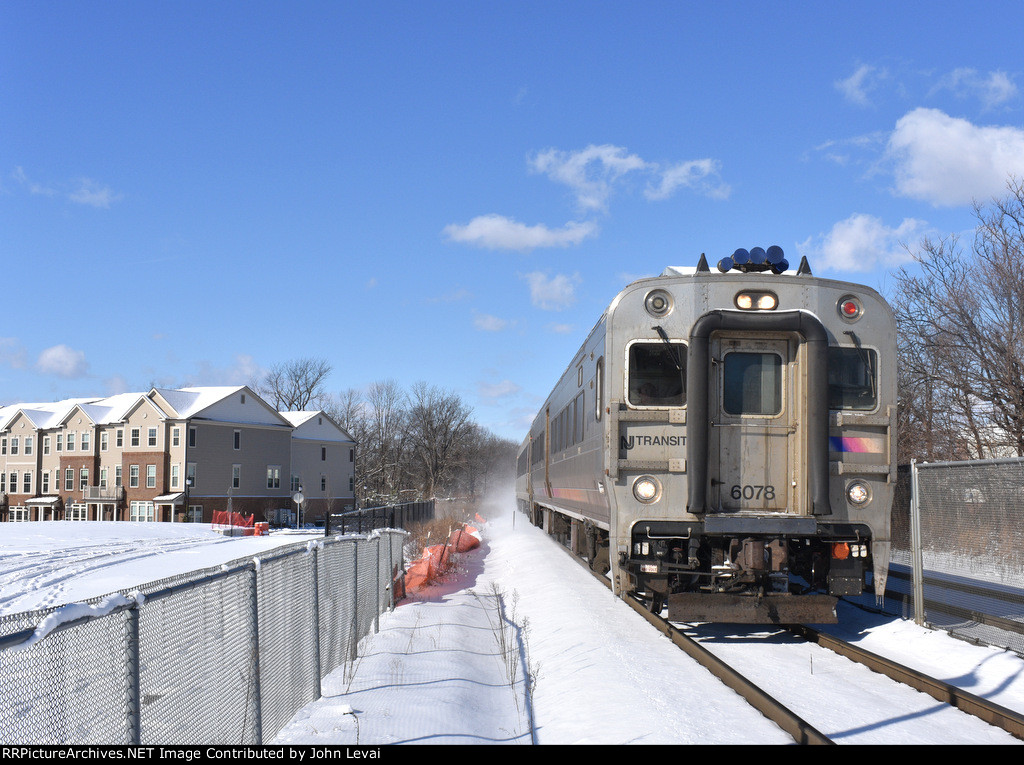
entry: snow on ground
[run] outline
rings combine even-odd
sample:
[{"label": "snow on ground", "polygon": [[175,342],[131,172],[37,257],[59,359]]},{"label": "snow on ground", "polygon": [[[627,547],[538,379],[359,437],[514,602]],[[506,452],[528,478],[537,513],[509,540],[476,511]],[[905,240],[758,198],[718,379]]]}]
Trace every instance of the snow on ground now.
[{"label": "snow on ground", "polygon": [[[380,618],[379,630],[363,640],[358,661],[325,677],[322,698],[300,710],[273,743],[290,744],[484,743],[489,744],[649,743],[786,744],[792,740],[681,652],[506,504],[482,528],[483,546],[460,557],[458,570],[441,584],[411,596]],[[201,524],[51,523],[5,524],[0,529],[0,613],[66,603],[136,586],[176,573],[212,566],[304,538],[287,533],[261,537],[224,537]],[[826,678],[864,713],[855,721],[842,709],[825,709],[825,725],[813,723],[842,742],[885,743],[884,733],[920,718],[932,743],[1000,743],[1014,740],[918,693],[894,691],[891,682],[836,657],[823,659],[808,646],[794,648],[790,639],[759,634],[757,630],[718,626],[710,633],[715,649],[726,650],[728,661],[747,662],[750,671],[790,678],[798,702],[829,705],[805,690],[811,678]],[[843,607],[835,634],[1024,713],[1024,660],[1010,652],[971,645],[902,620]],[[882,697],[900,696],[900,713],[884,708]]]},{"label": "snow on ground", "polygon": [[220,564],[280,546],[311,538],[310,533],[276,532],[267,536],[232,537],[221,534],[208,524],[48,521],[0,524],[0,614],[22,612],[77,602],[175,575]]}]

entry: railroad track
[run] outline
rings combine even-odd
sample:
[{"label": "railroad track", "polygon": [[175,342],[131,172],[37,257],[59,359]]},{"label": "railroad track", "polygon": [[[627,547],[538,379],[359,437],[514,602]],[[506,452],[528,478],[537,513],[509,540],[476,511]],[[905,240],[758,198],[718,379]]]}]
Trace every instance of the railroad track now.
[{"label": "railroad track", "polygon": [[[865,666],[872,670],[1005,731],[1016,738],[1024,740],[1024,715],[1006,708],[954,686],[805,625],[787,625],[785,629],[817,645]],[[798,744],[823,745],[836,743],[826,735],[704,646],[699,641],[659,615],[652,614],[642,602],[632,598],[623,600],[673,642],[765,716],[786,731]],[[588,564],[569,554],[610,590],[610,581],[589,569]]]}]

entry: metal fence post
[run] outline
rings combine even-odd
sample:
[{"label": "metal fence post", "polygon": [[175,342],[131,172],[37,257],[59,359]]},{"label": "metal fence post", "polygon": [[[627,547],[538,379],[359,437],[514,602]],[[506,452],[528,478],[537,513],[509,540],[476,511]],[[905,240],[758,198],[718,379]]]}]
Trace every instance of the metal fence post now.
[{"label": "metal fence post", "polygon": [[319,699],[322,695],[321,682],[321,654],[319,592],[318,561],[318,548],[314,545],[311,551],[312,589],[312,615],[313,637],[312,641],[314,670],[314,686],[315,698]]},{"label": "metal fence post", "polygon": [[376,575],[374,617],[374,633],[379,633],[379,617],[381,609],[381,593],[380,589],[381,585],[380,564],[381,560],[380,547],[381,537],[378,534],[376,548]]},{"label": "metal fence post", "polygon": [[254,722],[254,743],[258,746],[262,745],[262,708],[260,674],[259,643],[258,587],[258,570],[254,564],[250,570],[250,598],[251,642],[253,701],[255,711]]},{"label": "metal fence post", "polygon": [[141,700],[139,610],[138,603],[127,610],[126,623],[126,685],[127,743],[132,746],[139,746],[141,742]]},{"label": "metal fence post", "polygon": [[914,621],[919,625],[924,625],[923,568],[923,562],[919,494],[918,468],[916,459],[911,459],[911,492],[910,515],[912,579],[912,595],[914,610]]},{"label": "metal fence post", "polygon": [[353,552],[353,574],[352,578],[353,588],[353,606],[352,629],[351,643],[349,647],[350,660],[355,660],[357,653],[357,647],[359,636],[359,549],[357,540],[352,540]]}]

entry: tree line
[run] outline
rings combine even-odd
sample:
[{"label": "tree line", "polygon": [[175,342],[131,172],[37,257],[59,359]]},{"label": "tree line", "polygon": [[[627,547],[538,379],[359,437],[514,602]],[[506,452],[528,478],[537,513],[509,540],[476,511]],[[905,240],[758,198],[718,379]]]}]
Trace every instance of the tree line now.
[{"label": "tree line", "polygon": [[989,458],[1024,455],[1024,181],[1010,179],[1007,196],[974,206],[975,228],[970,242],[955,234],[942,238],[925,238],[911,253],[913,264],[898,271],[892,303],[897,317],[899,407],[898,411],[899,462]]},{"label": "tree line", "polygon": [[472,497],[512,483],[517,442],[495,435],[472,420],[472,410],[457,393],[419,381],[406,390],[393,380],[376,381],[365,389],[349,388],[333,395],[326,386],[333,366],[324,359],[303,358],[276,365],[262,378],[249,384],[278,411],[322,410],[355,439],[355,498],[358,507],[372,507],[439,497]]}]

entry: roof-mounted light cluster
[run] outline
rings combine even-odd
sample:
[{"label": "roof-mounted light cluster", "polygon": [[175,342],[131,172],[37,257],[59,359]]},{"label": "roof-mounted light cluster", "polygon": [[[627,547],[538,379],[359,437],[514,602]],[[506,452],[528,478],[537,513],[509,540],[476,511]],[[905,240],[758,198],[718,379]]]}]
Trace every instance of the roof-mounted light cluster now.
[{"label": "roof-mounted light cluster", "polygon": [[790,267],[781,247],[774,245],[767,248],[755,247],[748,251],[742,248],[736,250],[731,257],[721,259],[718,264],[718,269],[723,273],[733,270],[738,270],[742,272],[761,272],[770,270],[776,274],[781,274]]}]

